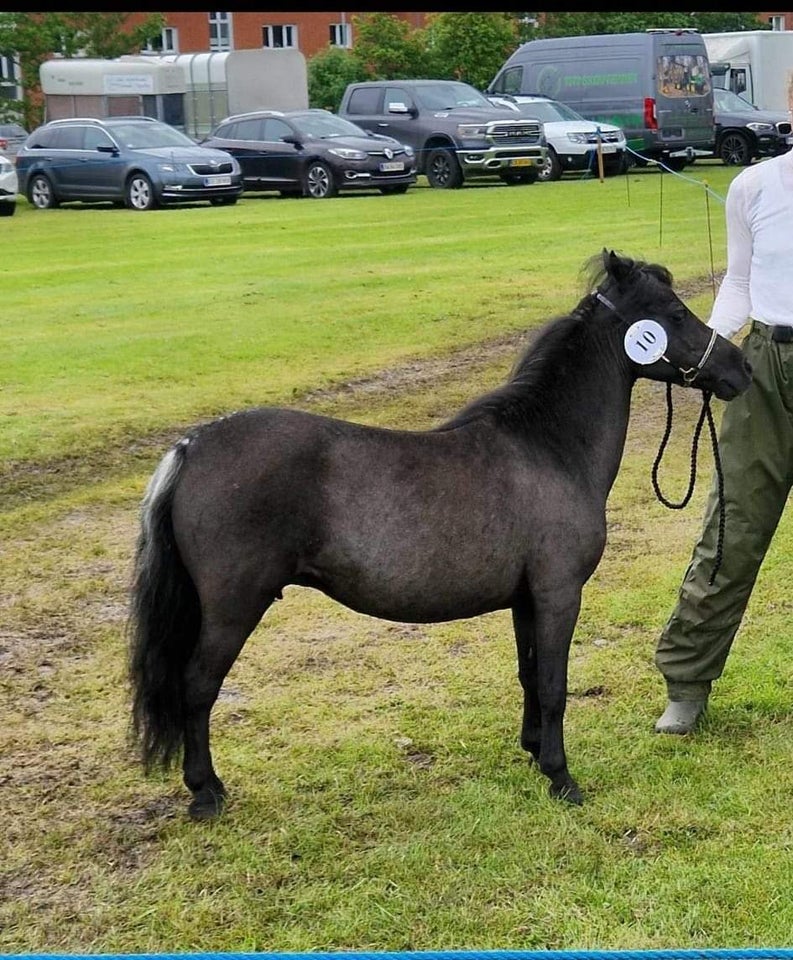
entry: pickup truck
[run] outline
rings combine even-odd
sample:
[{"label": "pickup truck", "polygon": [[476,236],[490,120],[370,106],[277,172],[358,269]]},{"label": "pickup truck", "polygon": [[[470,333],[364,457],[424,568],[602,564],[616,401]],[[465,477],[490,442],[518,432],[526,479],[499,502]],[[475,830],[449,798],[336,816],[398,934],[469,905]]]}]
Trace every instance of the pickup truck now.
[{"label": "pickup truck", "polygon": [[475,88],[462,82],[447,80],[394,80],[390,81],[369,81],[349,84],[344,93],[338,113],[368,131],[391,136],[413,148],[417,158],[417,172],[426,176],[431,187],[447,189],[460,187],[468,178],[497,177],[509,184],[534,183],[547,161],[547,149],[541,122],[527,117],[516,118],[514,111],[495,106]]}]

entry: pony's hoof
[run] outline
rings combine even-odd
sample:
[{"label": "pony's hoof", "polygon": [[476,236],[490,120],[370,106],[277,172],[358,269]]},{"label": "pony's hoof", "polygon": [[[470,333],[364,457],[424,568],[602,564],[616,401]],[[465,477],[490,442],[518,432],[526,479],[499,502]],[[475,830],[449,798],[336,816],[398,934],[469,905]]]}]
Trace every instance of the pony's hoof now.
[{"label": "pony's hoof", "polygon": [[188,814],[191,819],[197,821],[203,821],[213,819],[219,816],[222,811],[224,804],[224,794],[210,792],[205,796],[197,796],[193,799],[188,808]]},{"label": "pony's hoof", "polygon": [[573,805],[579,806],[583,805],[584,799],[580,789],[574,781],[567,779],[564,783],[557,785],[552,783],[549,790],[551,796],[556,799],[562,800]]}]

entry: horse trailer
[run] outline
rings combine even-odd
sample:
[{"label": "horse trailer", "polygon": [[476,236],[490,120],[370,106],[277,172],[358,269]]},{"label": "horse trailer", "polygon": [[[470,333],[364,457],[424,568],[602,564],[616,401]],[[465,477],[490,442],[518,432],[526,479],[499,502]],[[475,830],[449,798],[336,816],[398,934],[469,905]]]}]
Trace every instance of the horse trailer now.
[{"label": "horse trailer", "polygon": [[308,108],[307,68],[304,56],[297,50],[257,49],[207,53],[125,56],[112,60],[81,58],[47,60],[39,70],[47,120],[86,117],[102,118],[121,115],[148,116],[176,126],[198,141],[228,115],[259,109],[293,110]]}]

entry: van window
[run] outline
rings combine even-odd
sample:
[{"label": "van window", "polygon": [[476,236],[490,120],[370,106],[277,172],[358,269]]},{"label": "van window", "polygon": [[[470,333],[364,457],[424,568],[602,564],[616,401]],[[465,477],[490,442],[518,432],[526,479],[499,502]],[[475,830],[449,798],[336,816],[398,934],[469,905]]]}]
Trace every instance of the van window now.
[{"label": "van window", "polygon": [[658,92],[667,97],[678,97],[705,96],[711,92],[710,75],[706,56],[687,54],[672,54],[659,56],[657,66]]},{"label": "van window", "polygon": [[505,69],[490,88],[493,93],[500,93],[516,95],[523,93],[522,87],[523,69],[521,66],[516,66]]}]

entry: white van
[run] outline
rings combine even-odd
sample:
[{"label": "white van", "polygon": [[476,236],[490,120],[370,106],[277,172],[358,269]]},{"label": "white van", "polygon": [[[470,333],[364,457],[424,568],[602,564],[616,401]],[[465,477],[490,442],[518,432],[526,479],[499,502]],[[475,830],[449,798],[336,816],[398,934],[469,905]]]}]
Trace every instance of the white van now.
[{"label": "white van", "polygon": [[539,94],[564,102],[588,120],[616,125],[625,131],[629,152],[636,163],[659,160],[672,169],[681,169],[700,152],[711,155],[715,144],[712,85],[708,56],[702,34],[692,29],[655,29],[640,33],[597,35],[545,39],[525,42],[509,58],[488,87],[487,94]]}]

